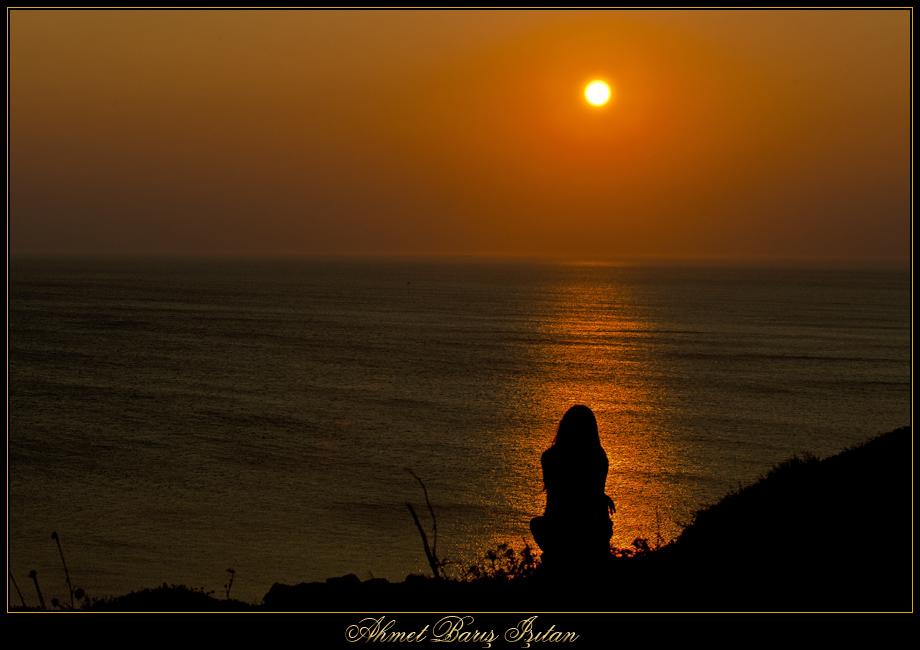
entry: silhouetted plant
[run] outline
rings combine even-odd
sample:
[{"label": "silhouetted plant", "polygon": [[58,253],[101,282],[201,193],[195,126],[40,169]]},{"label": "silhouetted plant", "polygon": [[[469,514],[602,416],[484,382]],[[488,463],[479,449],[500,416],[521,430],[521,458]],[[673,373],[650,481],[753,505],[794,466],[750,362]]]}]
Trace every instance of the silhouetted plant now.
[{"label": "silhouetted plant", "polygon": [[45,610],[46,606],[38,583],[36,570],[30,570],[29,576],[33,581],[35,585],[38,596],[39,602],[42,609]]},{"label": "silhouetted plant", "polygon": [[12,582],[15,589],[19,597],[23,607],[25,607],[24,599],[12,573],[9,569],[9,577]]},{"label": "silhouetted plant", "polygon": [[406,471],[410,473],[420,484],[423,490],[428,508],[433,521],[433,532],[434,544],[432,548],[429,544],[428,538],[423,528],[413,507],[410,503],[406,503],[407,507],[412,515],[417,528],[422,538],[424,550],[435,579],[442,579],[442,568],[450,562],[446,559],[440,559],[437,555],[437,527],[436,518],[425,486],[423,482],[410,468],[406,467]]},{"label": "silhouetted plant", "polygon": [[231,568],[227,568],[227,573],[229,574],[229,578],[228,582],[225,586],[226,592],[226,599],[229,600],[230,598],[230,593],[235,575],[235,570]]},{"label": "silhouetted plant", "polygon": [[71,609],[74,609],[74,592],[67,567],[64,557],[59,537],[56,532],[52,532],[51,536],[57,545],[64,569],[70,597],[71,605]]},{"label": "silhouetted plant", "polygon": [[[623,549],[612,547],[611,552],[614,557],[621,558],[644,557],[650,554],[652,550],[646,538],[636,538],[632,543],[632,548],[625,548]],[[656,551],[661,545],[656,545]]]},{"label": "silhouetted plant", "polygon": [[513,547],[506,543],[499,544],[497,548],[489,551],[483,556],[488,563],[484,565],[470,565],[464,574],[464,578],[471,581],[488,580],[504,581],[531,576],[540,564],[526,540],[522,551],[518,554]]}]

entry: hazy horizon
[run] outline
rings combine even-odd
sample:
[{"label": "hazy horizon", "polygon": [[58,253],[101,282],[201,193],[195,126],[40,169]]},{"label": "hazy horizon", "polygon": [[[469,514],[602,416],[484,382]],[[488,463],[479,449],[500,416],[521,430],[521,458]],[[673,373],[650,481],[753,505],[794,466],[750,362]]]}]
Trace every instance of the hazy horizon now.
[{"label": "hazy horizon", "polygon": [[735,257],[727,256],[669,257],[663,256],[607,257],[584,255],[559,255],[532,253],[490,253],[350,252],[313,252],[295,253],[273,252],[195,251],[84,251],[74,252],[26,251],[8,253],[8,261],[24,260],[69,260],[73,261],[110,260],[184,260],[319,261],[427,261],[473,260],[482,261],[612,266],[673,265],[677,266],[710,265],[718,266],[729,265],[747,266],[820,265],[876,265],[911,268],[912,257],[794,257],[764,256]]}]

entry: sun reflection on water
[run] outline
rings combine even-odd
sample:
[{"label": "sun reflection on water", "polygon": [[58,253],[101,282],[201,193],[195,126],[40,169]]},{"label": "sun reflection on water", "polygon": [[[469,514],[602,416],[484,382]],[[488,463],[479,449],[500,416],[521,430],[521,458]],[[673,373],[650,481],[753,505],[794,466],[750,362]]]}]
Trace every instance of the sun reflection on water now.
[{"label": "sun reflection on water", "polygon": [[625,549],[638,537],[646,537],[653,546],[656,541],[667,542],[678,535],[680,520],[686,517],[682,509],[681,464],[678,447],[670,443],[668,433],[662,429],[659,405],[663,400],[665,387],[658,383],[650,333],[655,328],[641,302],[623,283],[616,283],[617,269],[598,275],[595,269],[573,266],[539,295],[541,317],[534,325],[533,343],[526,348],[532,368],[523,374],[509,397],[533,417],[524,428],[513,422],[494,432],[502,443],[494,461],[506,469],[508,482],[488,507],[516,514],[502,525],[480,532],[477,540],[492,549],[502,542],[513,542],[518,548],[522,538],[534,546],[529,530],[529,518],[541,514],[545,505],[540,456],[550,444],[561,416],[575,403],[590,406],[598,420],[601,440],[610,462],[606,491],[617,503],[612,544]]}]

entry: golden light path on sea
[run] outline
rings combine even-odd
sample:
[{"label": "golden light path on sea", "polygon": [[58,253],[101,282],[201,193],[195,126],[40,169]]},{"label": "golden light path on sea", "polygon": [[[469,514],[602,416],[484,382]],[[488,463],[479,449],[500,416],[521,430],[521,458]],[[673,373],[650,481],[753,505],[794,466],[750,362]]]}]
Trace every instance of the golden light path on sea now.
[{"label": "golden light path on sea", "polygon": [[481,506],[498,514],[492,526],[469,532],[459,553],[465,557],[481,557],[483,552],[507,542],[520,551],[525,541],[535,548],[529,529],[529,519],[542,513],[545,503],[539,457],[551,443],[560,418],[573,404],[586,404],[597,416],[601,441],[609,460],[607,492],[616,502],[612,546],[628,549],[637,537],[665,543],[680,534],[680,522],[687,520],[685,492],[677,479],[682,471],[678,445],[670,444],[669,432],[655,425],[661,420],[657,405],[667,389],[658,381],[650,333],[655,326],[623,285],[599,283],[596,274],[575,273],[546,288],[541,297],[539,335],[529,348],[535,368],[504,396],[497,396],[496,403],[512,399],[522,411],[533,413],[534,426],[525,429],[515,422],[504,423],[493,435],[502,442],[496,446],[491,461],[496,484],[484,493]]}]

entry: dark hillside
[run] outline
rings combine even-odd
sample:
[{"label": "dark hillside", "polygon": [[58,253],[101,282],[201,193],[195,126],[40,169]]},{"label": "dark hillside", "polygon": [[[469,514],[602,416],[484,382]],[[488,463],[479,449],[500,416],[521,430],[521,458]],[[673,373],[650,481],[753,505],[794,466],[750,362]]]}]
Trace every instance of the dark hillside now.
[{"label": "dark hillside", "polygon": [[661,553],[661,561],[689,581],[698,583],[711,607],[733,609],[903,610],[911,608],[912,524],[912,441],[910,428],[903,427],[822,461],[809,456],[791,459],[779,465],[759,482],[726,497],[714,505],[699,512],[675,543]]}]

